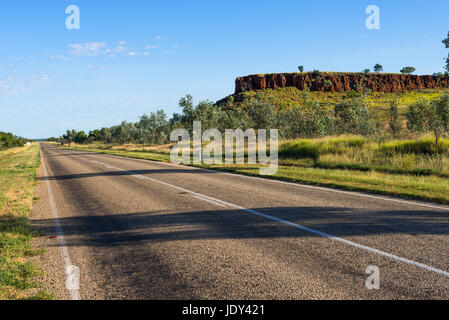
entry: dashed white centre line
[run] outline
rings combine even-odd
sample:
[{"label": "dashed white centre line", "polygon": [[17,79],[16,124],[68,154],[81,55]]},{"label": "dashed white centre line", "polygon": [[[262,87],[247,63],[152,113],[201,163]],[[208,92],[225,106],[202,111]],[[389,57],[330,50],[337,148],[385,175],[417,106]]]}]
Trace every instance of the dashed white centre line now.
[{"label": "dashed white centre line", "polygon": [[408,259],[364,245],[342,238],[304,226],[279,218],[250,209],[243,207],[211,197],[174,185],[138,174],[134,172],[123,169],[98,161],[90,161],[93,163],[97,163],[107,167],[115,169],[126,173],[141,180],[143,179],[164,185],[171,188],[187,193],[191,194],[196,198],[201,200],[210,202],[221,207],[228,207],[240,210],[274,221],[326,238],[332,240],[385,257],[411,265],[425,270],[449,277],[449,272],[418,262]]}]

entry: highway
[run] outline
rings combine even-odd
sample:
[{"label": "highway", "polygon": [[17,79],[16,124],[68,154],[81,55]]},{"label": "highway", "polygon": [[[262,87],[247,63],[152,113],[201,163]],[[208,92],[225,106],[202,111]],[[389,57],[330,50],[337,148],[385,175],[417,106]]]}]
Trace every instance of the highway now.
[{"label": "highway", "polygon": [[[188,167],[58,148],[53,145],[41,144],[42,167],[39,173],[39,200],[32,213],[32,225],[45,234],[37,245],[49,248],[40,260],[47,273],[44,283],[62,299],[357,299],[449,299],[449,207],[444,205],[309,186]],[[80,269],[80,289],[67,290],[64,270],[70,264]],[[379,269],[379,289],[368,289],[365,282],[370,275],[365,272],[370,265]]]}]

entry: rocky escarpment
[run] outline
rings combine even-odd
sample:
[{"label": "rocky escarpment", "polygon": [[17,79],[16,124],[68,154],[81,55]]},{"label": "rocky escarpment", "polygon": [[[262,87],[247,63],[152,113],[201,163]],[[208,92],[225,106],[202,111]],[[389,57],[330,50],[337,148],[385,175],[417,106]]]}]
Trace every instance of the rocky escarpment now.
[{"label": "rocky escarpment", "polygon": [[448,78],[428,75],[419,76],[415,75],[372,73],[368,74],[362,73],[340,73],[318,72],[310,72],[308,73],[287,73],[256,75],[251,75],[237,78],[235,84],[235,94],[247,91],[284,88],[285,87],[295,87],[301,90],[307,88],[312,91],[331,92],[346,92],[354,90],[359,91],[367,88],[373,92],[394,93],[420,89],[427,89],[448,88]]}]

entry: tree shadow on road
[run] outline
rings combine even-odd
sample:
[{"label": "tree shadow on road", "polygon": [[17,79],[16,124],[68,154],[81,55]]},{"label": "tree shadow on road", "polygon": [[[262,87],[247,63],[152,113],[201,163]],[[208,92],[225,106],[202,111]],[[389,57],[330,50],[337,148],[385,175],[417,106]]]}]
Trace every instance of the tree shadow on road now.
[{"label": "tree shadow on road", "polygon": [[[142,242],[155,242],[210,239],[249,239],[317,237],[317,235],[309,232],[240,210],[222,210],[177,212],[161,211],[120,214],[111,214],[95,208],[92,212],[85,208],[86,212],[77,217],[68,217],[59,219],[66,237],[67,246],[85,245],[90,246],[114,246]],[[367,210],[336,207],[267,207],[251,209],[262,213],[335,236],[344,237],[392,235],[405,235],[411,237],[426,235],[449,235],[449,214],[430,210],[410,211],[387,211]],[[33,226],[46,234],[54,234],[54,219],[43,220],[33,220]]]}]

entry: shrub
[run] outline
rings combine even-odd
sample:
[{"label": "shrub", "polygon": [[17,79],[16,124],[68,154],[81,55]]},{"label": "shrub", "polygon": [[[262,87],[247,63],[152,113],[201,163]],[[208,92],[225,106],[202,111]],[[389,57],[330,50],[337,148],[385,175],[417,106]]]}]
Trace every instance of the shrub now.
[{"label": "shrub", "polygon": [[0,132],[0,150],[2,150],[14,147],[20,147],[24,146],[25,143],[29,141],[29,140],[19,137],[16,136],[11,133]]},{"label": "shrub", "polygon": [[305,117],[305,136],[310,137],[323,137],[332,134],[334,131],[334,120],[331,115],[329,105],[328,107],[322,106],[318,101],[314,101],[311,103],[306,103],[305,110],[306,110]]},{"label": "shrub", "polygon": [[374,121],[371,116],[363,100],[357,99],[353,100],[345,100],[335,106],[334,110],[337,121],[337,125],[339,133],[346,134],[356,134],[368,135],[372,133],[374,129],[375,125]]},{"label": "shrub", "polygon": [[436,101],[430,101],[426,99],[422,99],[419,101],[410,105],[409,109],[406,115],[408,122],[408,128],[413,131],[421,133],[425,133],[432,132],[435,138],[435,146],[439,148],[439,141],[442,136],[446,135],[449,129],[449,97],[447,94],[440,97],[440,99]]},{"label": "shrub", "polygon": [[269,130],[277,127],[277,114],[273,105],[267,103],[261,102],[252,102],[247,105],[245,110],[252,121],[252,128],[257,129],[265,129]]},{"label": "shrub", "polygon": [[282,137],[288,139],[292,139],[300,137],[306,135],[305,120],[303,113],[299,107],[294,107],[293,109],[280,112],[279,117],[279,125],[280,133]]}]

